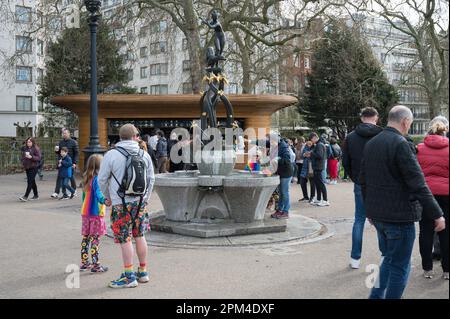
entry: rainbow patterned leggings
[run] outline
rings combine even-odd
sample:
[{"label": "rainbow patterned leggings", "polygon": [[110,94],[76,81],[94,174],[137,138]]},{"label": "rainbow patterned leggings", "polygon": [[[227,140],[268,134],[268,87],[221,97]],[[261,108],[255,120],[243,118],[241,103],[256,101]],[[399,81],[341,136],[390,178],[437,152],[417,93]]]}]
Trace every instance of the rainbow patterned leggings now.
[{"label": "rainbow patterned leggings", "polygon": [[82,265],[85,265],[89,263],[89,253],[91,256],[93,266],[94,265],[98,265],[98,261],[99,241],[99,236],[93,235],[89,235],[91,236],[83,236],[82,238],[81,249],[81,259]]}]

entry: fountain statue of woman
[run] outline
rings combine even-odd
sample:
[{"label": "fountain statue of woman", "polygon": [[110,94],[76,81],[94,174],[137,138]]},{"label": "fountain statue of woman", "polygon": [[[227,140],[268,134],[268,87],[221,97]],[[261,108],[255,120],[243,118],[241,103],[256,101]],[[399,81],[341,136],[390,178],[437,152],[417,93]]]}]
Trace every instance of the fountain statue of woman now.
[{"label": "fountain statue of woman", "polygon": [[226,41],[224,32],[221,24],[218,20],[219,16],[219,13],[215,10],[211,13],[212,21],[209,22],[204,19],[201,19],[202,22],[215,31],[215,44],[216,54],[220,59],[224,59],[223,54],[224,49]]}]

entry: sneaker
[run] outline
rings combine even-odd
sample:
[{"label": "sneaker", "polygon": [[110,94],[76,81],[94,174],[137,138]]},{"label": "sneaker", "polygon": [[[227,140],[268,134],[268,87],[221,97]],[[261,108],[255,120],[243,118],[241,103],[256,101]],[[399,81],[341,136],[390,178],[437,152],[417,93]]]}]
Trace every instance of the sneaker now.
[{"label": "sneaker", "polygon": [[69,198],[69,199],[73,199],[75,197],[75,193],[72,193]]},{"label": "sneaker", "polygon": [[93,266],[89,263],[85,264],[83,264],[79,267],[80,271],[80,272],[84,272],[89,271],[92,267]]},{"label": "sneaker", "polygon": [[310,200],[310,204],[316,206],[322,201],[319,201],[315,199],[314,198],[311,202]]},{"label": "sneaker", "polygon": [[28,200],[38,200],[39,198],[39,196],[33,196],[33,197]]},{"label": "sneaker", "polygon": [[27,202],[28,201],[28,197],[24,196],[20,197],[19,200],[23,202]]},{"label": "sneaker", "polygon": [[444,272],[443,275],[443,277],[445,280],[449,280],[449,272]]},{"label": "sneaker", "polygon": [[330,206],[330,203],[327,201],[322,200],[322,202],[321,200],[318,204],[317,202],[317,206],[321,207]]},{"label": "sneaker", "polygon": [[135,274],[136,277],[139,283],[145,283],[149,282],[149,276],[148,272],[141,272],[138,270]]},{"label": "sneaker", "polygon": [[308,198],[303,198],[299,200],[299,202],[310,201],[310,199]]},{"label": "sneaker", "polygon": [[58,199],[61,200],[66,200],[70,199],[70,197],[66,195],[63,196]]},{"label": "sneaker", "polygon": [[277,211],[271,215],[271,218],[278,218],[279,215],[283,213],[281,211]]},{"label": "sneaker", "polygon": [[59,195],[58,193],[53,193],[51,196],[51,198],[57,199]]},{"label": "sneaker", "polygon": [[359,269],[360,267],[360,260],[358,260],[351,258],[350,265],[351,268],[354,269]]},{"label": "sneaker", "polygon": [[430,271],[424,271],[424,275],[423,273],[424,278],[428,279],[432,279],[434,276],[434,271],[432,270]]},{"label": "sneaker", "polygon": [[278,219],[289,219],[289,213],[283,212],[276,217]]},{"label": "sneaker", "polygon": [[73,194],[74,197],[77,196],[77,190],[75,190]]},{"label": "sneaker", "polygon": [[103,266],[99,265],[95,265],[90,269],[91,273],[103,273],[108,271],[108,267]]},{"label": "sneaker", "polygon": [[138,286],[138,282],[137,282],[135,274],[133,273],[125,274],[127,273],[122,273],[119,279],[111,281],[108,286],[115,289],[120,288],[134,288]]}]

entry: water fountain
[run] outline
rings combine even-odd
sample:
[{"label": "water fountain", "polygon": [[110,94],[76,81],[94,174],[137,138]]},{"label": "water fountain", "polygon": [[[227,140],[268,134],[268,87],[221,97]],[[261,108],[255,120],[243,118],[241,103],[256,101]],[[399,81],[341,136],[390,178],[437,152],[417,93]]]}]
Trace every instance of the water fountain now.
[{"label": "water fountain", "polygon": [[[198,237],[216,237],[275,232],[282,232],[286,230],[286,222],[265,217],[266,207],[273,192],[279,183],[279,177],[260,173],[234,170],[236,158],[233,150],[222,147],[211,152],[202,147],[197,171],[178,171],[174,173],[156,175],[155,189],[163,205],[164,214],[152,220],[151,225],[154,230]],[[215,12],[213,12],[213,21],[204,23],[216,31],[216,50],[208,47],[207,54],[207,74],[204,79],[208,84],[208,89],[202,96],[200,101],[202,108],[200,119],[200,138],[203,146],[210,141],[208,136],[203,133],[209,129],[217,127],[216,107],[220,101],[226,108],[226,128],[238,128],[234,120],[233,107],[224,93],[224,89],[227,81],[222,73],[221,62],[226,60],[222,55],[225,42],[223,33]]]}]

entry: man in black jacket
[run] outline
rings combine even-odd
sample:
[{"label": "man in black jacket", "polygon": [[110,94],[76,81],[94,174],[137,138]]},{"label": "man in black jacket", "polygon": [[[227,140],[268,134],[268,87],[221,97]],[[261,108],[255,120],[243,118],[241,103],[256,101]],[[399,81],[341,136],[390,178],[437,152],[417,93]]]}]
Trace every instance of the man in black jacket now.
[{"label": "man in black jacket", "polygon": [[378,121],[379,117],[377,110],[371,107],[366,107],[361,112],[361,119],[362,123],[357,126],[355,130],[348,135],[345,140],[343,146],[343,152],[342,163],[346,171],[354,183],[355,216],[352,233],[352,245],[350,267],[357,270],[360,266],[360,262],[362,250],[363,237],[366,215],[359,180],[360,166],[364,148],[367,142],[382,131],[382,128],[376,125]]},{"label": "man in black jacket", "polygon": [[420,221],[422,212],[435,221],[436,231],[445,230],[445,220],[441,209],[428,187],[415,155],[405,138],[413,121],[413,115],[409,108],[400,105],[395,107],[389,112],[388,126],[380,133],[368,142],[364,150],[359,179],[362,189],[367,218],[375,227],[378,233],[379,247],[383,257],[378,280],[370,295],[371,299],[400,299],[407,284],[411,266],[411,257],[416,234],[414,223]]},{"label": "man in black jacket", "polygon": [[[58,161],[60,158],[60,152],[63,147],[66,147],[68,150],[68,154],[72,160],[73,163],[72,168],[73,173],[71,179],[71,187],[76,190],[77,185],[75,178],[75,170],[77,166],[79,155],[79,148],[78,144],[75,140],[71,138],[71,134],[69,129],[62,129],[62,136],[63,138],[55,148],[55,152],[58,156]],[[58,198],[61,187],[61,183],[59,178],[57,178],[56,184],[54,192],[51,196],[53,198]]]}]

